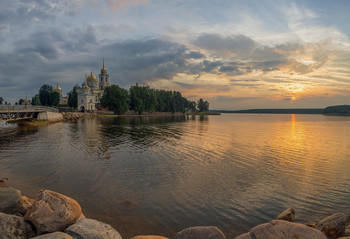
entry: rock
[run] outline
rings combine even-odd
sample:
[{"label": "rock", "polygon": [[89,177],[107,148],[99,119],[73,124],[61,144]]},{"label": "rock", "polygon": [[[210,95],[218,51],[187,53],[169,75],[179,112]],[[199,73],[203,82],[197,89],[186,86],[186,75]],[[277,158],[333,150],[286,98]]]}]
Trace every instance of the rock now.
[{"label": "rock", "polygon": [[350,236],[350,226],[348,226],[345,228],[345,232],[344,236]]},{"label": "rock", "polygon": [[138,236],[133,237],[130,239],[169,239],[169,238],[161,236],[153,235],[140,235]]},{"label": "rock", "polygon": [[77,221],[82,218],[86,218],[84,214],[82,213],[81,213],[78,219],[77,220]]},{"label": "rock", "polygon": [[316,224],[315,229],[317,229],[321,231],[330,239],[336,238],[344,236],[345,232],[347,217],[344,213],[337,213],[323,219]]},{"label": "rock", "polygon": [[32,225],[28,222],[22,217],[7,214],[3,213],[0,212],[0,238],[3,239],[25,239],[30,238],[36,235],[36,231],[33,225]]},{"label": "rock", "polygon": [[79,204],[73,199],[56,192],[48,190],[41,190],[37,196],[36,200],[32,206],[25,215],[25,219],[31,221],[37,229],[37,230],[45,232],[63,231],[67,227],[72,224],[75,223],[81,214],[81,208]]},{"label": "rock", "polygon": [[27,211],[28,211],[35,201],[34,199],[26,197],[27,196],[22,196],[22,201],[23,203],[19,210],[19,212],[23,215],[25,215]]},{"label": "rock", "polygon": [[33,239],[74,239],[71,236],[65,233],[61,232],[56,232],[52,233],[46,234],[32,238]]},{"label": "rock", "polygon": [[213,226],[196,226],[198,227],[193,227],[187,228],[181,231],[176,234],[174,239],[222,239],[226,239],[226,238],[222,231],[220,231],[217,227]]},{"label": "rock", "polygon": [[92,219],[91,219],[84,218],[80,219],[74,224],[68,227],[64,232],[70,235],[74,238],[81,239],[122,239],[122,238],[118,232],[108,224]]},{"label": "rock", "polygon": [[294,222],[295,218],[295,212],[293,208],[289,208],[287,209],[277,216],[276,220],[284,220],[292,222]]},{"label": "rock", "polygon": [[6,213],[9,214],[13,214],[17,213],[22,205],[22,196],[20,191],[16,189],[9,187],[4,187],[0,188],[0,212]]},{"label": "rock", "polygon": [[302,224],[300,224],[283,220],[274,220],[267,223],[262,224],[252,228],[249,232],[241,235],[234,239],[265,239],[269,238],[270,239],[297,239],[295,238],[302,239],[327,239],[327,237],[320,231]]},{"label": "rock", "polygon": [[316,225],[316,223],[309,222],[305,224],[306,226],[314,228]]}]

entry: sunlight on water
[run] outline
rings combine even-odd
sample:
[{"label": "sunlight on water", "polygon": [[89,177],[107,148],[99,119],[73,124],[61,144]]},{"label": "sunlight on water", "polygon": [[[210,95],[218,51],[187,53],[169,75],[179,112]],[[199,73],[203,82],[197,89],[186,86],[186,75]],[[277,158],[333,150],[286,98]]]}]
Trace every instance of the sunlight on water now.
[{"label": "sunlight on water", "polygon": [[207,225],[217,225],[229,237],[243,233],[256,225],[273,219],[287,207],[293,207],[296,211],[298,221],[304,222],[317,220],[332,213],[348,211],[350,199],[350,136],[347,132],[350,127],[350,118],[318,115],[276,115],[224,114],[220,116],[193,117],[189,116],[150,118],[152,117],[86,119],[73,123],[62,123],[36,128],[20,128],[0,124],[0,164],[1,176],[9,177],[11,185],[32,196],[41,188],[53,189],[77,199],[82,206],[85,215],[111,223],[125,237],[141,234],[158,234],[171,237],[178,231],[188,226]]}]

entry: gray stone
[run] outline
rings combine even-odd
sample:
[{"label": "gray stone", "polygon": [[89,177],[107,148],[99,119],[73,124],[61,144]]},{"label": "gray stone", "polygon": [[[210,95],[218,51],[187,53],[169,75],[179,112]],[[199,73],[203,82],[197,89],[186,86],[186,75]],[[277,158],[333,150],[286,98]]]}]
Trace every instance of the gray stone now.
[{"label": "gray stone", "polygon": [[283,239],[297,239],[295,238],[302,239],[327,239],[327,237],[320,231],[302,224],[295,223],[282,220],[273,220],[273,221],[259,225],[253,228],[247,233],[246,233],[234,238],[237,239]]},{"label": "gray stone", "polygon": [[276,220],[284,220],[292,222],[294,222],[295,218],[295,212],[293,208],[289,208],[287,209],[277,216]]},{"label": "gray stone", "polygon": [[38,230],[44,232],[49,232],[62,231],[70,225],[76,222],[81,214],[81,208],[79,204],[73,199],[56,192],[48,190],[41,190],[38,195],[34,203],[30,208],[25,215],[25,219],[31,221]]},{"label": "gray stone", "polygon": [[122,238],[118,232],[108,224],[92,219],[91,219],[84,218],[80,219],[74,224],[68,227],[64,232],[72,236],[73,238],[78,239],[122,239]]},{"label": "gray stone", "polygon": [[198,227],[193,227],[187,228],[181,231],[176,234],[174,239],[222,239],[226,239],[226,238],[222,231],[220,231],[217,227],[213,226],[196,226]]},{"label": "gray stone", "polygon": [[29,222],[25,221],[23,217],[16,216],[3,213],[0,212],[0,238],[3,239],[25,239],[30,238],[36,235],[36,231],[33,225],[32,226]]},{"label": "gray stone", "polygon": [[16,189],[9,187],[4,187],[0,188],[0,212],[6,213],[9,214],[13,214],[17,213],[22,205],[22,196],[20,191]]},{"label": "gray stone", "polygon": [[55,233],[50,233],[39,236],[32,238],[33,239],[74,239],[71,236],[65,233],[61,232],[53,232]]},{"label": "gray stone", "polygon": [[317,229],[323,232],[329,239],[333,239],[344,236],[345,232],[347,217],[344,213],[337,213],[323,219],[316,224],[315,229]]}]

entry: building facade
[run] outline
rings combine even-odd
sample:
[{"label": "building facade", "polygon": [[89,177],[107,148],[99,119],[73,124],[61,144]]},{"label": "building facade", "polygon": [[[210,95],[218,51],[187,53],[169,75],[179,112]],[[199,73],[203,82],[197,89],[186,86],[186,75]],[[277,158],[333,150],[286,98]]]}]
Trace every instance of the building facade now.
[{"label": "building facade", "polygon": [[85,76],[85,80],[82,84],[82,87],[80,87],[76,88],[76,89],[78,96],[78,109],[82,111],[92,111],[97,109],[97,105],[100,104],[100,100],[102,97],[105,88],[109,86],[109,77],[107,73],[107,69],[105,68],[104,59],[103,61],[103,66],[100,72],[99,77],[99,81],[97,78],[92,72],[87,76],[86,74]]}]

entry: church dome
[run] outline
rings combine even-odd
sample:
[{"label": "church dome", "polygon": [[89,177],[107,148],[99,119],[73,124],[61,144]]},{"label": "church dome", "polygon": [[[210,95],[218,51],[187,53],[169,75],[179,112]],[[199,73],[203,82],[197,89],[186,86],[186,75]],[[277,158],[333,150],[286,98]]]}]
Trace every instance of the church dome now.
[{"label": "church dome", "polygon": [[96,76],[91,72],[91,73],[87,78],[87,83],[89,87],[97,87],[97,83],[98,81]]},{"label": "church dome", "polygon": [[58,84],[57,82],[57,85],[54,89],[54,90],[59,91],[61,91],[62,90]]}]

